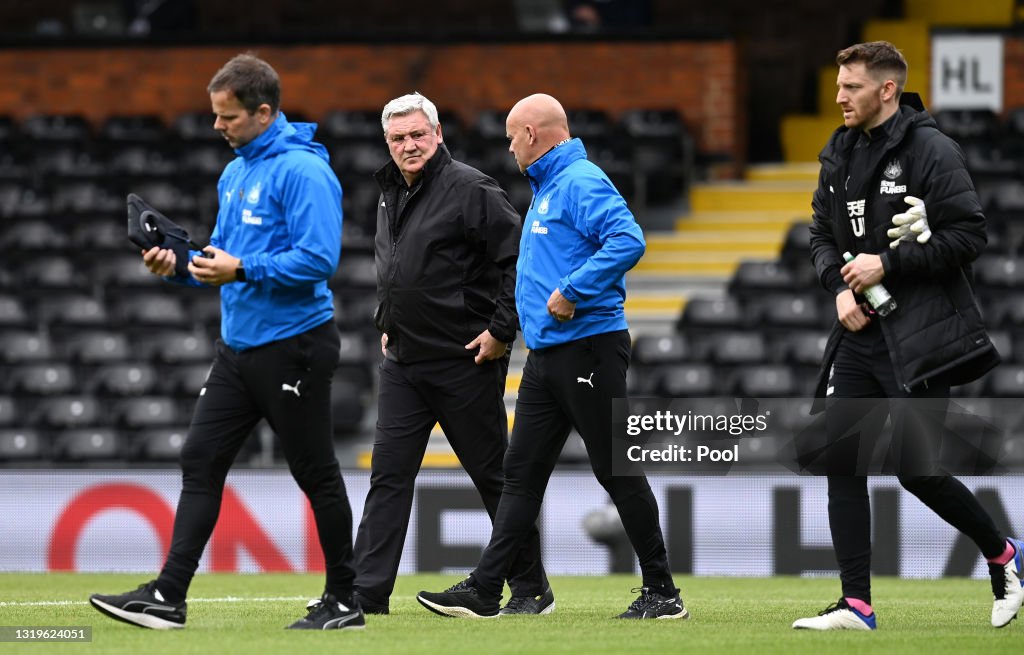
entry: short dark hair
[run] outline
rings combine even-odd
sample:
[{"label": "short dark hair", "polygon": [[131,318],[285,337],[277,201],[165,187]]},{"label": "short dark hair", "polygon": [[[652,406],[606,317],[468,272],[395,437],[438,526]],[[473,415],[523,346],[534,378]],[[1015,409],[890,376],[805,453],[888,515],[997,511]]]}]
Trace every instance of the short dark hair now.
[{"label": "short dark hair", "polygon": [[279,75],[269,64],[256,56],[247,53],[237,55],[227,62],[212,78],[207,88],[208,92],[230,91],[251,115],[263,104],[269,104],[272,114],[276,114],[279,108],[281,91]]},{"label": "short dark hair", "polygon": [[906,83],[908,67],[906,60],[903,55],[892,43],[885,41],[876,41],[856,44],[839,51],[836,58],[836,63],[841,66],[860,62],[864,64],[867,72],[880,81],[891,79],[897,84],[897,97],[902,93]]}]

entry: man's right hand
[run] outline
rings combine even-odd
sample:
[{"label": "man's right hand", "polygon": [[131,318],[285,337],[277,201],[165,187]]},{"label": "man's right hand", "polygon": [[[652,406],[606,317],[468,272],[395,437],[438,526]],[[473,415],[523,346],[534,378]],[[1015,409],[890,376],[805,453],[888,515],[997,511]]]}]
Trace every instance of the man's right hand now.
[{"label": "man's right hand", "polygon": [[838,317],[842,325],[848,330],[852,332],[859,331],[868,325],[871,321],[870,317],[865,314],[863,310],[862,305],[857,303],[853,291],[847,288],[836,296],[836,306]]},{"label": "man's right hand", "polygon": [[172,249],[162,249],[158,247],[154,247],[146,251],[142,251],[145,266],[152,274],[163,276],[175,276],[176,257]]},{"label": "man's right hand", "polygon": [[388,336],[386,333],[382,333],[381,340],[381,349],[382,355],[386,356],[386,349],[388,341]]}]

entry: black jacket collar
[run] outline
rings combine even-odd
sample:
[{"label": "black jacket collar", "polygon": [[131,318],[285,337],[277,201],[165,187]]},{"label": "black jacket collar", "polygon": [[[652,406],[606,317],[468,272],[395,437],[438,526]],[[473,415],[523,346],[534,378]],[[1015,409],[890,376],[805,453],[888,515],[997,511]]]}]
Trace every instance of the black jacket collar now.
[{"label": "black jacket collar", "polygon": [[[435,176],[453,160],[444,143],[439,143],[434,155],[427,162],[423,170],[423,175],[417,184],[426,183]],[[403,188],[408,186],[397,165],[392,159],[375,172],[374,176],[383,190],[397,186]]]}]

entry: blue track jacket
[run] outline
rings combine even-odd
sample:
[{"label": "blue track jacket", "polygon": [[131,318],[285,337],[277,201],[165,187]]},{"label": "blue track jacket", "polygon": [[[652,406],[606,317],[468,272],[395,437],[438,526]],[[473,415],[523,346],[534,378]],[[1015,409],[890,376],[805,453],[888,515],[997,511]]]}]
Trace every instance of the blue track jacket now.
[{"label": "blue track jacket", "polygon": [[[535,195],[524,222],[517,268],[516,303],[526,344],[531,349],[545,348],[585,337],[628,328],[623,307],[625,296],[625,273],[636,264],[646,249],[643,233],[623,199],[604,172],[588,160],[582,141],[573,139],[554,148],[528,167],[526,172]],[[576,303],[574,319],[561,323],[548,314],[547,301],[556,286],[568,300]]]},{"label": "blue track jacket", "polygon": [[[265,132],[236,152],[239,156],[227,165],[218,182],[220,205],[210,244],[242,259],[248,281],[221,285],[221,337],[231,349],[239,351],[291,337],[333,319],[333,296],[326,283],[337,267],[341,246],[342,212],[342,189],[328,162],[329,158],[324,145],[311,141],[317,124],[289,123],[282,112]],[[204,287],[193,278],[171,277],[172,281]]]}]

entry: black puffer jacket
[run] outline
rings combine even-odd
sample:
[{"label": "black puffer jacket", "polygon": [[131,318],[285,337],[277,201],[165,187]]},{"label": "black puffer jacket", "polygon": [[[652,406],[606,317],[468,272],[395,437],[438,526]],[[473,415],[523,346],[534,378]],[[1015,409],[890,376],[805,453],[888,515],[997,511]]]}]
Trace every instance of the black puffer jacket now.
[{"label": "black puffer jacket", "polygon": [[388,334],[388,357],[406,363],[476,355],[463,347],[487,328],[498,341],[513,342],[518,326],[514,297],[516,266],[522,221],[497,183],[479,171],[452,158],[443,143],[427,163],[420,183],[414,187],[399,214],[399,196],[407,187],[395,163],[390,162],[374,174],[383,192],[378,203],[375,245],[378,286],[377,328]]},{"label": "black puffer jacket", "polygon": [[[836,294],[847,288],[840,273],[843,252],[880,254],[885,272],[883,283],[897,302],[897,309],[886,318],[879,318],[898,384],[907,390],[938,374],[947,373],[955,386],[976,379],[999,363],[999,356],[988,337],[972,289],[971,265],[986,245],[985,219],[959,146],[939,131],[916,94],[904,93],[897,113],[886,126],[886,143],[870,164],[872,173],[863,198],[846,197],[847,161],[861,131],[839,127],[820,155],[821,171],[813,202],[814,215],[810,241],[812,258],[823,287]],[[909,194],[924,200],[933,237],[925,244],[903,241],[895,251],[888,248],[892,216],[909,209],[903,198]],[[837,320],[830,335],[818,383],[818,396],[822,396],[835,349],[846,330]]]}]

